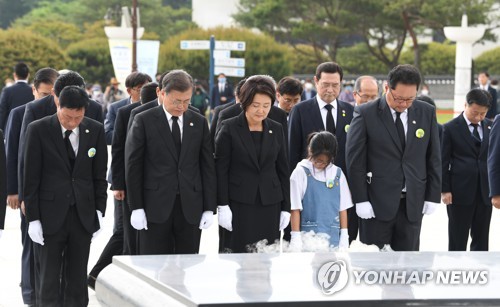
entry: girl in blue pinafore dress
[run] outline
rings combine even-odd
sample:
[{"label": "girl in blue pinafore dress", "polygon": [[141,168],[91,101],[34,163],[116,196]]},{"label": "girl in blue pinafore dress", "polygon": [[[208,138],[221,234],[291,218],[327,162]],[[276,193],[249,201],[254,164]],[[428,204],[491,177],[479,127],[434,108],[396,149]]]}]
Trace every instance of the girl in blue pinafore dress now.
[{"label": "girl in blue pinafore dress", "polygon": [[306,232],[311,231],[328,234],[330,238],[330,246],[342,248],[348,248],[347,209],[353,206],[350,191],[345,177],[340,168],[333,164],[337,150],[337,142],[334,135],[326,131],[312,133],[308,139],[308,158],[298,163],[291,176],[290,184],[291,196],[291,224],[292,228],[290,246],[291,251],[300,251],[302,247],[301,231]]}]

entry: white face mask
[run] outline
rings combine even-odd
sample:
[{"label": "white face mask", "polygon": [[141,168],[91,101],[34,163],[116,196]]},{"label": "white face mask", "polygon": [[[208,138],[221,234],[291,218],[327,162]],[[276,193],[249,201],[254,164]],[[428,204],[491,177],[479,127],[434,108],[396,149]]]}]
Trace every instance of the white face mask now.
[{"label": "white face mask", "polygon": [[312,83],[307,82],[306,84],[305,82],[305,89],[307,90],[311,90],[313,87]]},{"label": "white face mask", "polygon": [[429,93],[429,91],[425,89],[423,89],[422,91],[421,89],[421,94],[425,96],[427,96]]}]

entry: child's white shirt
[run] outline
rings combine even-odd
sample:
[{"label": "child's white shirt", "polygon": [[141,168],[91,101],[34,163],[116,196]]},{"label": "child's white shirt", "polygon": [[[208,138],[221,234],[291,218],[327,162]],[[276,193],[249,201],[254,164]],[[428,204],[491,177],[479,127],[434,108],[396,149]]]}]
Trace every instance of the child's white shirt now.
[{"label": "child's white shirt", "polygon": [[[309,159],[304,159],[298,163],[297,166],[291,174],[290,183],[291,210],[303,210],[302,201],[307,188],[307,175],[303,167],[307,168],[315,179],[326,183],[326,179],[335,179],[338,167],[331,163],[323,170],[317,170]],[[348,184],[342,171],[341,170],[340,183],[340,206],[339,210],[342,211],[347,209],[353,207],[352,199]]]}]

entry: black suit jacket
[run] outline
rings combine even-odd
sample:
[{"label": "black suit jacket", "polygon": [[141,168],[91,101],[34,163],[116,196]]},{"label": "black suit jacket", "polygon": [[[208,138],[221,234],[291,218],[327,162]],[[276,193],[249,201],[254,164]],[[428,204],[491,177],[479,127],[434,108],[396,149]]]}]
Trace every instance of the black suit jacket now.
[{"label": "black suit jacket", "polygon": [[[20,201],[22,200],[23,190],[24,160],[24,152],[26,132],[28,125],[34,121],[56,113],[57,109],[52,95],[50,95],[26,104],[20,136],[18,155],[18,190]],[[89,103],[84,116],[102,123],[103,121],[103,115],[101,106],[96,102],[90,99]]]},{"label": "black suit jacket", "polygon": [[479,187],[481,191],[481,197],[484,204],[491,206],[491,202],[489,198],[489,185],[487,167],[487,158],[489,143],[489,139],[492,121],[488,119],[484,119],[481,123],[483,134],[483,140],[479,148],[476,147],[471,132],[462,114],[444,125],[442,152],[442,192],[452,192],[452,197],[453,205],[475,205],[476,197],[476,193]]},{"label": "black suit jacket", "polygon": [[[427,103],[416,100],[408,110],[408,129],[406,135],[406,144],[404,152],[397,132],[394,119],[384,96],[372,102],[356,106],[353,119],[347,134],[346,152],[348,179],[354,203],[370,201],[377,219],[383,221],[387,221],[394,218],[399,208],[404,176],[407,191],[406,204],[408,219],[413,222],[420,221],[422,217],[423,206],[425,201],[440,203],[441,193],[441,155],[435,108]],[[372,176],[370,181],[367,175],[370,171]],[[417,137],[418,128],[420,132]]]},{"label": "black suit jacket", "polygon": [[213,150],[206,118],[190,110],[184,111],[183,120],[182,145],[179,159],[177,155],[173,139],[165,112],[162,105],[136,115],[134,119],[126,140],[125,151],[125,170],[127,193],[129,204],[132,210],[144,208],[148,222],[161,223],[167,220],[172,211],[178,190],[184,215],[188,223],[196,225],[200,222],[201,216],[204,211],[215,211],[216,205],[216,188],[215,165],[213,157]]},{"label": "black suit jacket", "polygon": [[222,122],[216,141],[216,160],[218,197],[218,205],[228,205],[233,201],[252,205],[258,194],[260,195],[262,204],[267,205],[281,203],[281,211],[290,211],[290,183],[286,149],[286,141],[283,130],[282,125],[268,118],[263,121],[264,126],[262,140],[260,159],[258,159],[253,141],[244,112],[237,116],[226,120]]},{"label": "black suit jacket", "polygon": [[131,111],[136,108],[141,106],[140,102],[136,102],[120,108],[117,113],[115,122],[114,133],[112,140],[111,154],[112,156],[111,164],[112,182],[111,190],[126,190],[125,181],[125,145],[127,134],[127,127]]},{"label": "black suit jacket", "polygon": [[5,130],[6,125],[9,114],[11,110],[17,107],[25,104],[35,99],[34,98],[31,86],[25,82],[16,82],[15,84],[9,87],[5,87],[2,91],[0,98],[0,129]]},{"label": "black suit jacket", "polygon": [[489,182],[490,195],[488,196],[492,197],[500,194],[500,115],[496,115],[490,134],[489,141],[488,158],[487,162]]},{"label": "black suit jacket", "polygon": [[[4,224],[6,212],[6,205],[3,201],[7,198],[7,181],[6,162],[5,149],[4,142],[0,142],[0,200],[2,200],[2,203],[0,206],[0,229],[4,229]],[[4,137],[3,131],[0,128],[0,137]]]},{"label": "black suit jacket", "polygon": [[[40,219],[44,233],[48,235],[56,233],[60,229],[64,222],[72,201],[73,201],[83,227],[90,233],[97,231],[100,227],[96,212],[98,210],[105,214],[107,193],[106,171],[107,165],[107,150],[102,123],[84,117],[79,127],[79,146],[73,170],[71,168],[63,137],[62,129],[56,114],[34,122],[27,127],[26,138],[24,186],[24,197],[27,220],[31,222]],[[90,149],[95,149],[95,156],[90,155]]]},{"label": "black suit jacket", "polygon": [[497,90],[492,87],[489,84],[488,86],[488,91],[492,97],[491,104],[491,105],[486,115],[487,118],[493,120],[497,114],[497,101],[498,95]]},{"label": "black suit jacket", "polygon": [[212,111],[216,107],[222,104],[225,104],[220,101],[221,97],[226,97],[227,100],[224,102],[227,103],[231,101],[235,98],[234,95],[234,91],[232,85],[227,82],[225,82],[224,89],[221,93],[218,82],[217,82],[212,89],[211,106]]},{"label": "black suit jacket", "polygon": [[5,133],[6,141],[5,146],[6,150],[7,168],[7,195],[13,195],[18,194],[18,157],[19,141],[22,123],[26,105],[22,105],[12,110],[9,116]]},{"label": "black suit jacket", "polygon": [[[288,126],[289,150],[290,167],[293,170],[302,159],[307,157],[307,138],[310,133],[326,130],[323,123],[318,103],[315,97],[311,99],[301,102],[294,106],[290,113]],[[340,167],[345,174],[347,174],[346,170],[345,155],[346,132],[353,117],[353,106],[343,101],[337,100],[337,107],[338,105],[336,124],[336,136],[338,144],[338,149],[334,164]]]},{"label": "black suit jacket", "polygon": [[[286,140],[289,138],[287,138],[288,132],[287,134],[288,126],[287,113],[278,107],[272,105],[267,117],[272,120],[281,124]],[[240,104],[235,104],[225,109],[220,111],[217,127],[220,131],[221,124],[224,120],[232,118],[237,116],[243,112]],[[289,142],[285,141],[286,148],[288,148],[288,143]],[[218,130],[216,130],[215,139],[217,136]]]},{"label": "black suit jacket", "polygon": [[234,101],[215,107],[214,112],[211,123],[210,128],[211,139],[213,143],[214,145],[215,143],[215,136],[217,129],[219,116],[220,112],[231,106],[235,105],[235,101]]}]

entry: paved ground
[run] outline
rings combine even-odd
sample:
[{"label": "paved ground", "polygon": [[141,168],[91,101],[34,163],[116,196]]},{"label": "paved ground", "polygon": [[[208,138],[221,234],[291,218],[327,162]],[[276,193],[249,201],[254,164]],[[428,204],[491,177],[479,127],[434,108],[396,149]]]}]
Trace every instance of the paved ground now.
[{"label": "paved ground", "polygon": [[[19,284],[20,278],[21,242],[20,236],[19,223],[20,219],[18,211],[14,211],[8,208],[7,213],[5,230],[0,241],[0,306],[5,307],[14,307],[23,306]],[[421,239],[421,251],[447,251],[447,219],[445,206],[443,204],[434,215],[425,217],[423,223]],[[92,268],[111,235],[112,229],[113,206],[112,195],[109,193],[107,210],[104,222],[104,230],[100,235],[92,244],[89,263],[89,270]],[[217,228],[215,224],[202,235],[201,246],[201,254],[212,254],[217,252]],[[494,209],[491,224],[490,251],[500,251],[500,238],[494,234],[500,233],[500,210]],[[100,306],[93,291],[89,289],[90,301],[89,306]]]}]

